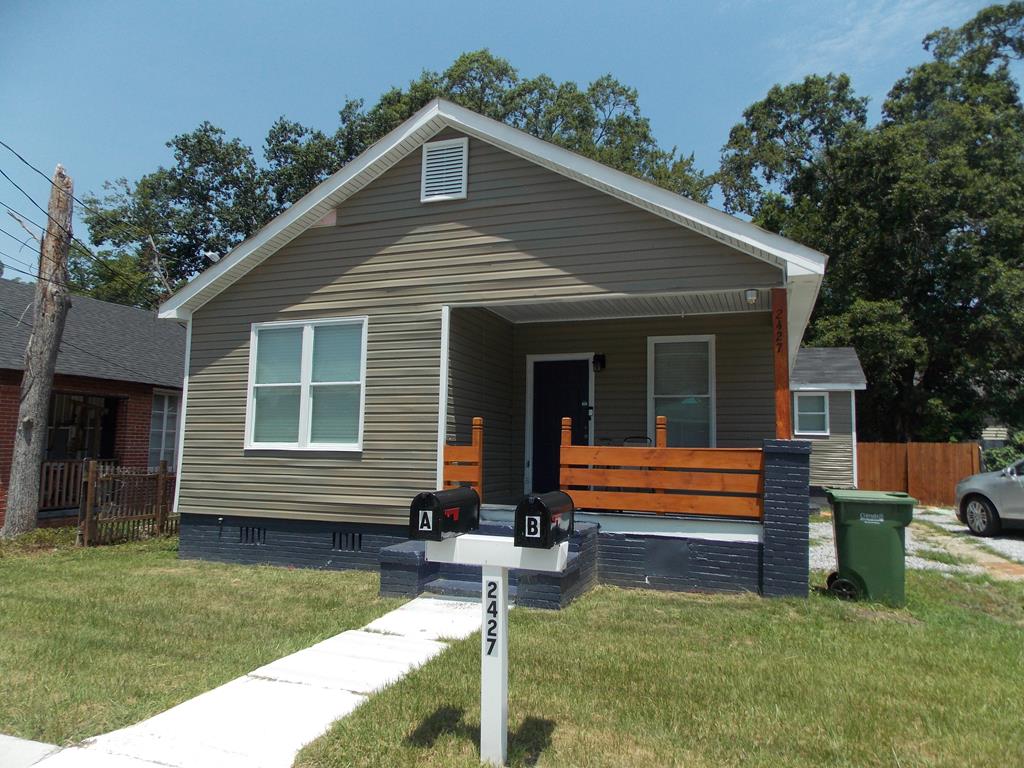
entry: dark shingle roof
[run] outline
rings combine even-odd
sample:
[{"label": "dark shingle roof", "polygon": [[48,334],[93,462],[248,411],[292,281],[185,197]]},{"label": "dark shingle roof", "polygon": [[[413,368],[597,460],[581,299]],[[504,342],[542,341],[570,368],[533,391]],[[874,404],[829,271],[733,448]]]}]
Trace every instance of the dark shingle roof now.
[{"label": "dark shingle roof", "polygon": [[[182,388],[185,341],[185,330],[177,320],[158,320],[154,312],[73,295],[55,370],[61,374],[146,383],[177,388]],[[0,368],[23,370],[24,354],[30,331],[35,285],[0,278]]]},{"label": "dark shingle roof", "polygon": [[852,347],[802,347],[798,352],[795,365],[791,375],[791,389],[817,387],[823,389],[835,388],[850,389],[866,389],[866,379],[855,351]]}]

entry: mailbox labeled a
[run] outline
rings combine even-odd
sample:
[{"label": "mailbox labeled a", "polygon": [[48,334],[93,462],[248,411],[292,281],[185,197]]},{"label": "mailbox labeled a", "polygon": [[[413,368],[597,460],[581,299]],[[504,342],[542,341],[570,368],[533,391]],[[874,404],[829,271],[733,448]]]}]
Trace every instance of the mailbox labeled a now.
[{"label": "mailbox labeled a", "polygon": [[474,489],[465,487],[418,493],[410,505],[409,520],[409,538],[414,539],[440,541],[447,537],[479,529],[480,509],[479,495]]},{"label": "mailbox labeled a", "polygon": [[568,539],[573,530],[574,518],[574,505],[570,495],[560,491],[553,491],[548,493],[527,495],[520,501],[515,510],[514,529],[514,546],[549,549]]}]

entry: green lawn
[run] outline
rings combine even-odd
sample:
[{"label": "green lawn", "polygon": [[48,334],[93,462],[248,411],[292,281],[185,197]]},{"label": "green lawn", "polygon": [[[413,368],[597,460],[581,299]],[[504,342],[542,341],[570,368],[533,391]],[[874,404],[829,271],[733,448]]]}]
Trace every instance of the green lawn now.
[{"label": "green lawn", "polygon": [[379,599],[377,575],[360,572],[329,572],[229,565],[177,560],[176,538],[82,550],[69,547],[71,533],[42,531],[25,542],[0,544],[0,732],[57,744],[77,740],[136,722],[280,657],[349,628],[357,628],[399,605],[401,601]]},{"label": "green lawn", "polygon": [[[729,766],[947,766],[1024,764],[1024,711],[1018,706],[1024,672],[1024,586],[932,573],[908,573],[908,608],[896,610],[874,605],[844,603],[816,594],[807,600],[762,599],[755,596],[708,596],[599,588],[559,614],[517,609],[511,617],[510,756],[511,765],[572,766],[686,766],[694,768]],[[435,661],[370,700],[301,753],[296,765],[306,768],[362,766],[477,766],[479,641],[477,636],[455,645]]]}]

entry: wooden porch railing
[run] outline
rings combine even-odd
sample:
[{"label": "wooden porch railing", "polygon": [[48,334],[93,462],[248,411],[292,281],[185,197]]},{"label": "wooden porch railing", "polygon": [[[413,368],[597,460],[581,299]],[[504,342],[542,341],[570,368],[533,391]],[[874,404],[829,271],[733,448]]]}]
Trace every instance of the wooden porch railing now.
[{"label": "wooden porch railing", "polygon": [[470,445],[444,445],[444,461],[443,479],[445,489],[467,485],[476,490],[482,503],[483,495],[483,417],[473,417],[472,422],[472,441]]},{"label": "wooden porch railing", "polygon": [[[59,509],[73,509],[78,507],[80,503],[83,474],[83,468],[86,464],[85,460],[42,461],[41,468],[40,497],[39,507],[40,511]],[[116,461],[99,462],[102,471],[108,471],[116,466]]]},{"label": "wooden porch railing", "polygon": [[763,458],[761,449],[699,449],[666,447],[666,417],[657,417],[655,447],[615,447],[572,445],[572,419],[562,418],[560,461],[560,487],[571,495],[578,509],[647,512],[662,514],[695,514],[736,518],[761,519],[763,512]]}]

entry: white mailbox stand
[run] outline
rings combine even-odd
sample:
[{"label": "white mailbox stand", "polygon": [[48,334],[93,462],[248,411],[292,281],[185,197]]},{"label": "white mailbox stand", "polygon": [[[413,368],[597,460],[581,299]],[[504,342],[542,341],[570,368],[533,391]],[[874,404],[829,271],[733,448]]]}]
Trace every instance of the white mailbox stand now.
[{"label": "white mailbox stand", "polygon": [[512,536],[488,536],[477,534],[463,534],[443,541],[426,541],[426,559],[430,562],[482,566],[481,681],[481,719],[480,752],[482,764],[504,766],[507,760],[508,709],[508,572],[511,568],[560,573],[564,571],[568,557],[568,541],[549,549],[517,548]]}]

